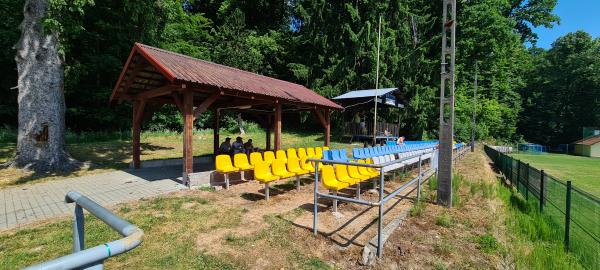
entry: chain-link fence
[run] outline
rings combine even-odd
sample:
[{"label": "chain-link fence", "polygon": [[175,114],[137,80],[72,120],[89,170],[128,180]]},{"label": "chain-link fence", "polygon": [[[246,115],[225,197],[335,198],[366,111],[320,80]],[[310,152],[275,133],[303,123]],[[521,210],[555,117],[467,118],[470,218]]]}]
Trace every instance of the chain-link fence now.
[{"label": "chain-link fence", "polygon": [[498,151],[489,146],[485,146],[485,152],[491,158],[495,165],[526,199],[533,204],[538,206],[540,211],[554,224],[553,237],[564,241],[565,248],[579,258],[582,264],[589,269],[600,269],[600,199],[572,185],[570,181],[562,181],[530,165]]}]

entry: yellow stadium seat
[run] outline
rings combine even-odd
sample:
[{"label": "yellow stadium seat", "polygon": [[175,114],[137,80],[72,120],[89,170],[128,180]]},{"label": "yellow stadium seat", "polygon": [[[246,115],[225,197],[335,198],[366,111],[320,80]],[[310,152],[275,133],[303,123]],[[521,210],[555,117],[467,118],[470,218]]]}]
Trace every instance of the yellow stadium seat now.
[{"label": "yellow stadium seat", "polygon": [[239,153],[234,155],[234,167],[235,167],[241,170],[248,170],[253,169],[254,166],[253,166],[249,163],[247,155],[243,153]]},{"label": "yellow stadium seat", "polygon": [[288,158],[287,167],[288,171],[297,174],[295,175],[300,175],[307,174],[311,171],[303,169],[302,169],[300,165],[300,160],[297,158]]},{"label": "yellow stadium seat", "polygon": [[230,173],[239,171],[239,169],[233,166],[229,155],[217,155],[215,161],[215,168],[217,172],[224,174],[226,189],[230,188],[229,187],[229,179],[228,174]]},{"label": "yellow stadium seat", "polygon": [[315,156],[315,150],[314,148],[310,148],[310,147],[306,149],[307,153],[307,156],[310,158],[314,158]]},{"label": "yellow stadium seat", "polygon": [[310,171],[302,169],[300,165],[300,159],[293,157],[289,157],[287,163],[287,168],[289,172],[296,174],[296,182],[297,190],[300,190],[300,175],[304,175],[309,173]]},{"label": "yellow stadium seat", "polygon": [[323,166],[322,177],[322,182],[324,187],[330,190],[337,191],[341,190],[350,186],[350,184],[338,181],[335,174],[333,166],[329,165],[325,165]]},{"label": "yellow stadium seat", "polygon": [[264,183],[268,183],[280,179],[280,177],[272,174],[269,164],[265,163],[260,163],[255,166],[254,175],[255,179],[259,181]]},{"label": "yellow stadium seat", "polygon": [[277,150],[276,153],[276,159],[280,159],[282,160],[287,161],[287,157],[285,151],[283,150]]},{"label": "yellow stadium seat", "polygon": [[[350,186],[350,184],[343,182],[338,181],[335,174],[334,169],[331,165],[325,165],[323,166],[322,175],[322,182],[324,187],[332,191],[334,195],[337,195],[337,192]],[[337,199],[333,199],[333,211],[337,213]]]},{"label": "yellow stadium seat", "polygon": [[271,163],[275,160],[275,156],[274,152],[270,151],[266,151],[263,153],[264,157],[264,162],[268,163],[269,164],[273,164]]},{"label": "yellow stadium seat", "polygon": [[304,148],[298,148],[298,151],[297,152],[298,158],[303,159],[301,158],[307,157],[306,149]]},{"label": "yellow stadium seat", "polygon": [[[260,163],[265,163],[265,162],[262,157],[262,155],[258,152],[252,152],[250,155],[250,164],[254,166],[255,166]],[[267,164],[268,166],[268,163]]]},{"label": "yellow stadium seat", "polygon": [[353,178],[359,179],[362,181],[372,178],[370,175],[364,175],[359,172],[359,168],[356,166],[348,166],[347,171],[348,169],[348,175]]},{"label": "yellow stadium seat", "polygon": [[335,165],[336,178],[341,182],[348,183],[348,184],[353,185],[359,183],[360,183],[361,179],[359,178],[354,178],[348,175],[348,166],[340,164]]},{"label": "yellow stadium seat", "polygon": [[233,166],[229,155],[218,155],[216,158],[216,168],[217,172],[224,173],[226,173],[237,172],[239,169]]},{"label": "yellow stadium seat", "polygon": [[327,146],[323,146],[322,149],[323,150],[329,150],[331,149]]},{"label": "yellow stadium seat", "polygon": [[269,183],[276,180],[281,179],[277,176],[272,174],[271,172],[270,165],[267,163],[262,162],[264,163],[260,163],[256,164],[254,172],[255,179],[265,184],[265,199],[269,201]]},{"label": "yellow stadium seat", "polygon": [[[380,171],[378,169],[372,168],[367,168],[367,171],[371,173],[376,175],[377,177],[380,173]],[[373,160],[371,158],[367,158],[365,162],[368,164],[374,164]]]},{"label": "yellow stadium seat", "polygon": [[[306,170],[312,173],[316,170],[315,169],[312,164],[312,163],[307,160],[308,158],[309,157],[305,157],[300,160],[300,167],[304,170]],[[322,167],[322,165],[320,168],[321,171]]]},{"label": "yellow stadium seat", "polygon": [[273,162],[272,166],[273,174],[283,179],[292,177],[296,175],[295,173],[289,172],[286,168],[286,161],[279,159],[275,159]]},{"label": "yellow stadium seat", "polygon": [[[360,184],[363,179],[363,177],[354,178],[349,175],[349,172],[350,166],[339,164],[338,163],[335,167],[336,172],[336,176],[339,181],[347,183],[351,185],[351,186],[356,185],[356,196],[359,200],[361,196],[361,184]],[[351,167],[353,167],[357,167],[353,166]]]},{"label": "yellow stadium seat", "polygon": [[299,159],[299,157],[298,156],[295,148],[290,148],[288,149],[287,150],[287,157],[288,159],[293,158]]},{"label": "yellow stadium seat", "polygon": [[315,158],[318,159],[322,159],[323,157],[323,149],[320,147],[316,147],[315,150]]},{"label": "yellow stadium seat", "polygon": [[[358,168],[360,173],[364,175],[368,175],[372,177],[375,177],[380,175],[379,171],[376,170],[372,168],[370,168],[359,166]],[[360,160],[357,162],[365,164],[365,163],[368,164],[370,163],[363,161],[365,160]]]}]

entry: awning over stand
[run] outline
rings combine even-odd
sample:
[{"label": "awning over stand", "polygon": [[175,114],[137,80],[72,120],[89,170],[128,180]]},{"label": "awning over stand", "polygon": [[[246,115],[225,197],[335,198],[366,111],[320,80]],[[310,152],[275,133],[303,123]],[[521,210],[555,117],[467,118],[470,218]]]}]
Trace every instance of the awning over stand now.
[{"label": "awning over stand", "polygon": [[355,90],[333,98],[332,99],[337,101],[341,103],[344,107],[350,107],[355,105],[359,105],[372,100],[377,96],[378,103],[389,106],[400,108],[404,108],[404,104],[397,98],[398,88],[384,88],[380,89]]}]

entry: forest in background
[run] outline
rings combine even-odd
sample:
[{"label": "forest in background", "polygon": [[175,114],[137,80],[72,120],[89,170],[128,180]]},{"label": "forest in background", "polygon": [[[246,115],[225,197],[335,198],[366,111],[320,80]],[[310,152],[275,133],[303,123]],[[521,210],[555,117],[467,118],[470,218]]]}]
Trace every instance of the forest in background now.
[{"label": "forest in background", "polygon": [[[327,97],[331,97],[356,89],[375,88],[378,20],[382,16],[380,87],[400,87],[406,101],[406,109],[383,111],[381,117],[392,123],[400,119],[408,138],[436,138],[438,129],[442,1],[418,0],[378,1],[274,0],[118,0],[88,1],[89,5],[78,5],[72,16],[60,16],[60,21],[47,20],[46,24],[60,27],[62,48],[66,61],[65,72],[66,124],[71,131],[110,131],[127,130],[130,125],[131,106],[126,104],[108,107],[108,98],[134,42],[139,42],[219,63],[302,84]],[[538,26],[550,27],[560,21],[552,12],[557,0],[476,0],[458,2],[456,117],[455,131],[458,138],[464,140],[470,137],[472,111],[476,109],[478,117],[477,137],[482,139],[493,138],[512,141],[523,140],[546,144],[568,143],[580,138],[582,126],[600,126],[600,41],[583,32],[571,33],[557,40],[549,51],[535,47],[536,34],[531,29]],[[17,117],[17,76],[13,46],[18,39],[23,6],[23,0],[0,0],[0,101],[0,126],[15,127]],[[164,106],[145,128],[177,130],[181,128],[181,117],[174,107]],[[475,109],[472,103],[475,62],[479,73],[478,103]],[[201,115],[196,124],[198,128],[209,127],[211,114]],[[313,121],[306,115],[298,115],[298,121]],[[333,114],[334,123],[340,123],[341,113]],[[235,120],[229,115],[222,120],[234,124]],[[62,3],[66,0],[49,0]]]}]

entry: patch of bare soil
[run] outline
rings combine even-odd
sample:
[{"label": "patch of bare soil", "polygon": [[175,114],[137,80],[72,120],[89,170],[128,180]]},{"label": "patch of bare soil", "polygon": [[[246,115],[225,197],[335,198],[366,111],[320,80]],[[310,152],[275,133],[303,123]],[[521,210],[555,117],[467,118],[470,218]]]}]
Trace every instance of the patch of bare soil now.
[{"label": "patch of bare soil", "polygon": [[[194,190],[179,192],[168,196],[197,196],[207,200],[221,209],[241,209],[241,216],[233,226],[218,226],[227,220],[209,221],[214,224],[208,232],[190,231],[195,240],[195,249],[252,269],[294,269],[305,268],[318,269],[330,266],[341,269],[443,269],[447,268],[482,269],[497,268],[502,259],[498,252],[483,252],[476,238],[489,234],[502,241],[502,236],[498,228],[502,228],[502,219],[498,201],[484,197],[480,191],[475,194],[470,193],[471,183],[494,183],[494,175],[481,152],[468,155],[460,161],[457,170],[464,178],[461,190],[461,205],[451,209],[447,209],[428,203],[422,215],[408,218],[390,237],[384,248],[384,257],[371,267],[361,265],[363,247],[377,234],[378,208],[340,202],[338,208],[340,214],[333,214],[331,200],[319,200],[318,205],[318,235],[313,235],[313,176],[305,178],[299,192],[295,188],[295,184],[282,182],[273,184],[270,201],[264,201],[264,186],[258,182],[250,181],[232,185],[229,190],[209,191]],[[384,227],[396,217],[413,206],[415,192],[389,201],[385,208]],[[391,192],[416,174],[415,170],[403,175],[388,175],[385,186],[386,192]],[[380,195],[368,191],[371,183],[364,183],[362,198],[376,201]],[[441,215],[450,217],[449,225],[441,226],[436,224]],[[356,190],[350,189],[343,193],[352,198]],[[430,198],[430,192],[425,188],[423,198]],[[182,208],[196,207],[191,204],[183,204]]]}]

